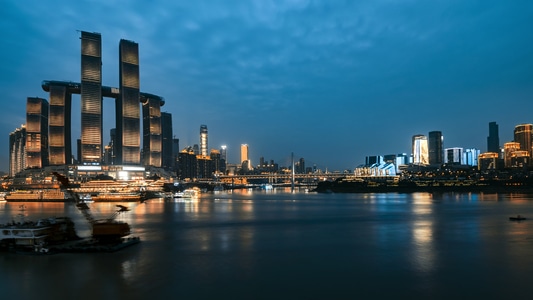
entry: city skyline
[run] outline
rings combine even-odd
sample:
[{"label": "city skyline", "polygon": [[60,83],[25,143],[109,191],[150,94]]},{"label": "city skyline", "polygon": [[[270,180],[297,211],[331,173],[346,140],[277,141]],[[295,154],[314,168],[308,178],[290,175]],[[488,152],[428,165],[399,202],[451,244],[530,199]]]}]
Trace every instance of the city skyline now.
[{"label": "city skyline", "polygon": [[[8,142],[10,133],[25,123],[25,102],[28,97],[49,98],[40,85],[43,80],[75,81],[80,77],[79,30],[100,33],[102,37],[102,83],[118,87],[119,57],[118,39],[132,40],[139,45],[140,90],[163,96],[167,102],[161,110],[173,114],[173,135],[180,140],[180,148],[199,143],[198,128],[202,123],[209,127],[209,148],[218,149],[227,144],[228,163],[239,162],[239,145],[248,144],[253,165],[262,157],[283,163],[293,152],[297,158],[304,157],[308,165],[317,164],[319,168],[333,170],[351,169],[363,163],[366,156],[409,153],[411,136],[435,131],[443,132],[444,148],[459,147],[487,150],[488,122],[498,122],[500,147],[513,140],[513,129],[517,124],[533,123],[533,63],[533,42],[525,37],[531,34],[533,4],[526,2],[501,3],[497,2],[427,4],[417,0],[408,4],[367,1],[344,4],[302,1],[196,4],[178,1],[147,7],[138,4],[131,7],[83,1],[73,4],[56,0],[54,14],[56,21],[44,27],[38,13],[51,4],[7,2],[0,21],[4,30],[0,86],[4,96],[1,133]],[[114,124],[114,112],[104,115],[104,145]],[[0,171],[8,171],[8,145],[0,149]],[[73,112],[72,139],[81,136],[79,115]],[[114,111],[112,100],[104,99],[105,112]],[[81,111],[79,95],[73,102],[72,112]],[[118,12],[113,18],[104,18],[106,10]]]}]

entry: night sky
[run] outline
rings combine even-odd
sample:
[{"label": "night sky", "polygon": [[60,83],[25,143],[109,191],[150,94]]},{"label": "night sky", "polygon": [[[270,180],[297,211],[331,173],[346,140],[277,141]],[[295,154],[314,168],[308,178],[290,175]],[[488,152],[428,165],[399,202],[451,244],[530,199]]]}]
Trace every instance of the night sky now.
[{"label": "night sky", "polygon": [[[320,1],[287,0],[225,1],[32,1],[4,0],[0,12],[0,89],[2,96],[0,115],[0,134],[5,142],[0,151],[0,171],[8,171],[9,133],[25,123],[26,97],[49,98],[41,88],[41,80],[80,81],[80,30],[102,34],[103,85],[118,87],[118,49],[120,38],[139,43],[141,91],[163,96],[167,102],[161,110],[172,113],[174,136],[180,139],[180,148],[199,143],[200,124],[208,125],[209,149],[227,145],[229,163],[239,163],[240,144],[248,144],[253,165],[258,165],[260,156],[288,166],[292,152],[296,159],[303,157],[308,165],[331,171],[349,169],[364,163],[365,156],[410,153],[411,136],[435,130],[443,131],[444,147],[478,148],[485,153],[489,122],[494,121],[500,125],[500,145],[513,139],[514,125],[533,122],[533,1],[396,0]],[[114,105],[112,99],[104,99],[105,111],[104,142],[109,142],[109,129],[114,128]],[[73,142],[80,137],[79,96],[73,96]]]}]

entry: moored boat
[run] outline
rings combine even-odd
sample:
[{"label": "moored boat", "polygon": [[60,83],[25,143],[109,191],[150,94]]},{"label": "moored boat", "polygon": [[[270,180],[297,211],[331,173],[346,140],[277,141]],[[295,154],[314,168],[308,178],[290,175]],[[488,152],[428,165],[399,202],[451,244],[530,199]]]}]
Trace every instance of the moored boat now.
[{"label": "moored boat", "polygon": [[0,224],[0,249],[6,250],[35,251],[45,251],[46,247],[50,245],[55,245],[66,241],[79,239],[74,228],[74,224],[70,218],[66,217],[58,217],[54,218],[41,219],[35,222],[31,221],[12,222],[5,224]]}]

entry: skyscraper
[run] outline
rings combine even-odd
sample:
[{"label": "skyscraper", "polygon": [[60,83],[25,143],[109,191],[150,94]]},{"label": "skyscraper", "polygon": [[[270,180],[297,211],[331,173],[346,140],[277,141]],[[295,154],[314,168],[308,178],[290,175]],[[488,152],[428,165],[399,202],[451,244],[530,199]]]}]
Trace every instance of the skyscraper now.
[{"label": "skyscraper", "polygon": [[103,147],[102,130],[103,126],[102,115],[102,98],[101,75],[101,35],[97,33],[81,32],[81,111],[81,163],[100,163],[102,154]]},{"label": "skyscraper", "polygon": [[428,148],[429,160],[429,164],[434,165],[442,165],[443,163],[443,137],[441,131],[433,131],[429,132]]},{"label": "skyscraper", "polygon": [[48,127],[49,105],[48,101],[44,99],[27,97],[26,129],[26,168],[42,168],[48,165]]},{"label": "skyscraper", "polygon": [[499,133],[498,124],[495,122],[490,122],[489,125],[489,135],[487,138],[487,152],[491,152],[498,153],[500,152],[499,139]]},{"label": "skyscraper", "polygon": [[220,151],[222,161],[223,160],[227,162],[227,147],[226,145],[222,145]]},{"label": "skyscraper", "polygon": [[247,171],[252,169],[251,166],[251,162],[249,156],[249,148],[247,144],[241,144],[241,165],[243,169]]},{"label": "skyscraper", "polygon": [[128,165],[140,165],[140,107],[139,103],[140,99],[139,61],[138,50],[138,44],[127,40],[121,39],[119,45],[119,67],[120,97],[116,102],[117,147],[117,159],[119,164]]},{"label": "skyscraper", "polygon": [[50,104],[49,127],[49,143],[50,157],[49,161],[50,165],[64,165],[70,163],[72,158],[71,127],[71,94],[64,85],[51,85],[50,88],[49,98]]},{"label": "skyscraper", "polygon": [[148,166],[161,167],[162,161],[162,134],[161,117],[160,104],[158,99],[145,99],[142,105],[143,113],[143,153],[144,165]]},{"label": "skyscraper", "polygon": [[26,126],[22,124],[21,128],[18,128],[10,134],[10,141],[9,145],[10,149],[9,156],[9,176],[13,177],[18,173],[24,170],[26,163],[25,147],[26,141]]},{"label": "skyscraper", "polygon": [[516,151],[520,151],[521,146],[520,143],[516,142],[508,142],[504,144],[504,168],[508,168],[512,167],[512,161],[513,155]]},{"label": "skyscraper", "polygon": [[414,135],[412,138],[412,146],[413,164],[427,164],[429,163],[428,146],[428,141],[426,136],[424,135]]},{"label": "skyscraper", "polygon": [[207,156],[208,154],[208,132],[207,125],[201,125],[200,128],[200,154],[203,156]]},{"label": "skyscraper", "polygon": [[452,148],[448,148],[443,151],[445,152],[444,159],[444,163],[448,164],[459,165],[463,164],[462,157],[463,159],[463,148],[458,147],[454,147]]},{"label": "skyscraper", "polygon": [[241,144],[241,163],[242,163],[249,160],[249,156],[248,158],[249,153],[249,149],[247,144]]},{"label": "skyscraper", "polygon": [[515,126],[514,133],[514,141],[520,144],[520,150],[527,151],[529,155],[529,157],[532,157],[532,149],[533,143],[532,145],[533,133],[533,125],[531,124],[522,124]]},{"label": "skyscraper", "polygon": [[176,152],[174,152],[173,147],[173,138],[172,115],[167,112],[161,112],[161,125],[162,147],[162,167],[167,170],[173,170],[175,166],[175,156],[177,156],[178,148],[176,146]]}]

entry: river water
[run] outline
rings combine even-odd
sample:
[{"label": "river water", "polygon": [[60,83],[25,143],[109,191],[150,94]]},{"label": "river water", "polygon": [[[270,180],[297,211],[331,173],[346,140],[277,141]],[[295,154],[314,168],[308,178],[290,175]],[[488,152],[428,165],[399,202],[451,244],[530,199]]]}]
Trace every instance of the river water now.
[{"label": "river water", "polygon": [[[277,190],[271,191],[243,190],[204,194],[196,201],[154,199],[143,203],[125,203],[131,210],[117,218],[129,222],[141,243],[114,253],[57,254],[41,256],[0,253],[0,294],[2,299],[316,299],[501,299],[514,297],[533,298],[533,194],[433,194],[425,193],[403,194],[320,194]],[[23,218],[34,219],[50,216],[69,216],[74,219],[79,235],[86,236],[90,233],[87,223],[73,204],[53,203],[5,203],[0,203],[0,223]],[[106,217],[115,212],[115,203],[94,203],[90,205],[93,216]],[[519,214],[532,219],[520,222],[509,221],[509,217]]]}]

